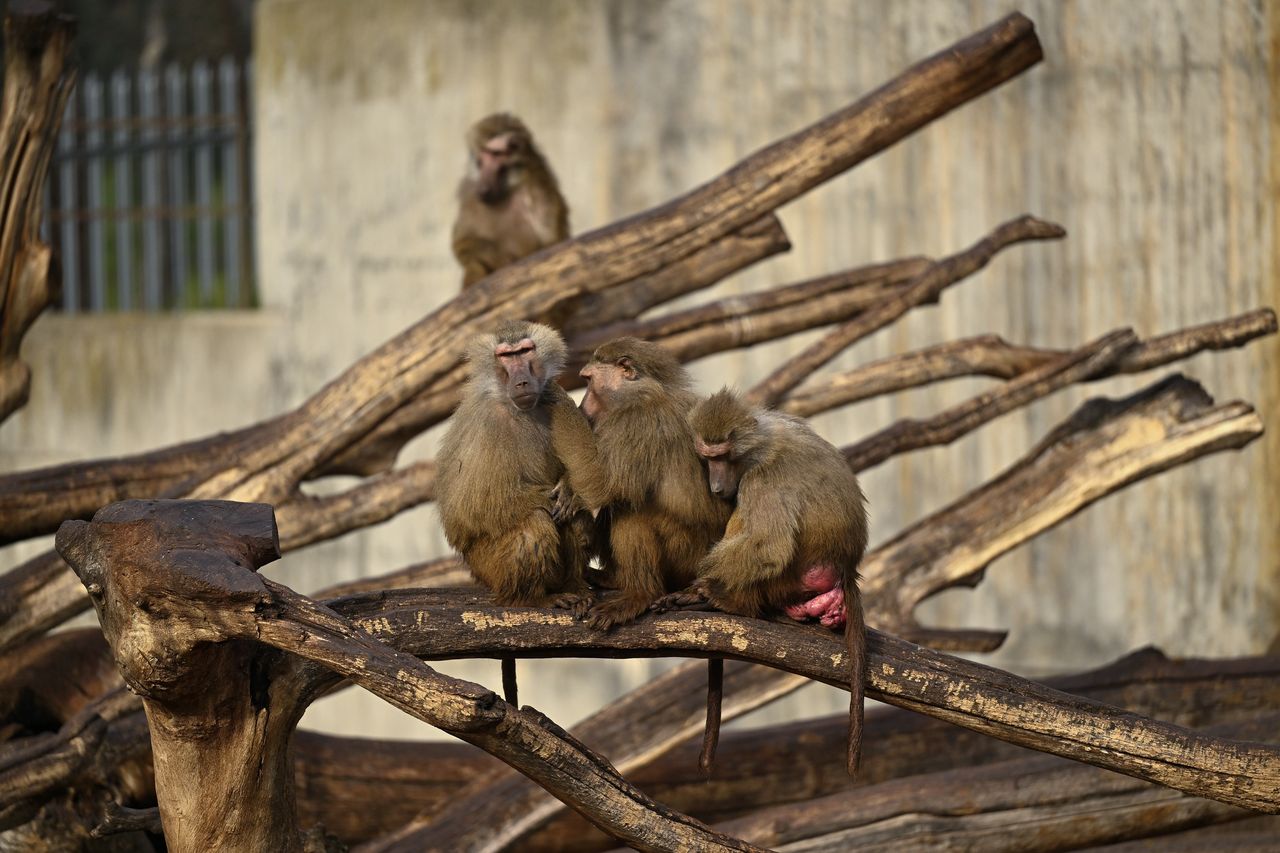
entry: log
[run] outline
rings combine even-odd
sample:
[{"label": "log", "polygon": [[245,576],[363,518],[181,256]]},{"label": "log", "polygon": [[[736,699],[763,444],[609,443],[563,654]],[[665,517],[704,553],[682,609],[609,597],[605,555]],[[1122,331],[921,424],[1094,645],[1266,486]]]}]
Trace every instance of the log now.
[{"label": "log", "polygon": [[921,273],[896,297],[879,304],[838,327],[777,369],[748,392],[745,397],[754,405],[772,407],[813,372],[852,344],[891,323],[918,305],[937,300],[945,288],[985,267],[998,252],[1009,246],[1028,241],[1059,239],[1067,234],[1061,226],[1025,215],[1001,226],[968,249],[937,262]]},{"label": "log", "polygon": [[39,238],[43,190],[56,134],[76,75],[69,58],[75,27],[71,18],[57,13],[53,4],[34,0],[12,0],[4,21],[4,88],[0,114],[0,422],[27,402],[31,378],[30,368],[20,359],[20,346],[27,330],[51,301],[54,266],[51,248]]},{"label": "log", "polygon": [[[905,848],[928,851],[975,850],[1008,853],[1071,849],[1251,817],[1249,811],[1173,792],[1110,772],[1049,758],[1038,757],[906,778],[808,801],[773,808],[719,825],[723,831],[764,846],[828,853],[851,850],[891,851]],[[1280,715],[1273,714],[1209,729],[1215,734],[1236,738],[1276,740],[1280,737]]]},{"label": "log", "polygon": [[[995,335],[984,335],[950,342],[873,362],[843,373],[813,377],[786,396],[778,405],[779,410],[801,417],[808,417],[869,398],[963,376],[989,376],[1009,381],[1068,355],[1071,351],[1012,345]],[[1137,343],[1111,366],[1086,380],[1090,381],[1149,370],[1204,351],[1236,348],[1260,337],[1274,334],[1277,328],[1276,314],[1266,307],[1223,320],[1183,329]]]}]

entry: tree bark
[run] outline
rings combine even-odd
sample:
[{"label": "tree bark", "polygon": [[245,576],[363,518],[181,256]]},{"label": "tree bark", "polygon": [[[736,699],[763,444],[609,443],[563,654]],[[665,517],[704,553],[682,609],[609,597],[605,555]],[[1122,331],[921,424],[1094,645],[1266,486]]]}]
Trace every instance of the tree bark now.
[{"label": "tree bark", "polygon": [[52,251],[39,237],[42,195],[53,147],[53,139],[60,125],[66,100],[75,81],[75,72],[68,59],[75,28],[70,18],[58,14],[51,3],[28,0],[11,0],[4,24],[4,89],[0,120],[0,422],[27,402],[31,377],[30,368],[19,359],[22,337],[51,300]]},{"label": "tree bark", "polygon": [[1212,398],[1196,383],[1177,374],[1123,400],[1095,399],[1086,403],[1023,458],[993,480],[919,522],[868,554],[860,568],[868,623],[942,648],[990,648],[991,637],[981,632],[926,631],[917,624],[913,614],[918,603],[952,586],[976,584],[992,560],[1122,487],[1205,454],[1243,447],[1263,433],[1262,421],[1249,405],[1237,402],[1215,407]]},{"label": "tree bark", "polygon": [[761,406],[772,407],[813,372],[852,344],[891,323],[916,306],[936,300],[945,288],[985,267],[1000,250],[1021,242],[1062,238],[1067,234],[1060,226],[1025,215],[1005,223],[967,250],[938,261],[922,272],[896,297],[882,302],[839,327],[780,367],[750,390],[746,396],[749,402]]},{"label": "tree bark", "polygon": [[[873,362],[840,374],[811,377],[806,383],[788,394],[777,406],[780,410],[803,418],[867,399],[961,376],[987,376],[1011,380],[1073,352],[1013,345],[992,334],[950,342]],[[1132,374],[1162,366],[1203,351],[1236,348],[1262,336],[1274,334],[1277,328],[1275,313],[1270,309],[1259,309],[1232,318],[1183,329],[1138,343],[1120,357],[1116,363],[1087,379],[1091,381],[1123,374]]]}]

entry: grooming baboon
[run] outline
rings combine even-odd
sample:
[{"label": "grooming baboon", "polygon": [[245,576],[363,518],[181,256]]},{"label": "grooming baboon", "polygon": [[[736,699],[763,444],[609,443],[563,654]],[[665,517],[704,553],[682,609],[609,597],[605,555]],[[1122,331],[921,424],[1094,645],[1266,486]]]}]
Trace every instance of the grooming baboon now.
[{"label": "grooming baboon", "polygon": [[[463,555],[476,579],[492,591],[496,604],[565,607],[582,615],[591,604],[591,594],[585,580],[591,521],[589,513],[572,513],[562,525],[553,520],[553,494],[565,471],[553,449],[551,435],[552,410],[563,410],[560,422],[572,425],[576,417],[582,429],[590,429],[566,392],[554,381],[564,364],[568,352],[560,335],[548,326],[522,321],[504,323],[495,333],[476,336],[469,344],[470,377],[461,404],[452,417],[437,459],[437,504],[448,542]],[[514,663],[505,659],[503,673],[509,699],[514,705]]]},{"label": "grooming baboon", "polygon": [[865,674],[865,634],[857,570],[867,544],[868,528],[864,497],[853,473],[840,451],[816,434],[804,421],[784,414],[751,408],[726,388],[699,404],[689,415],[698,454],[705,462],[711,492],[734,507],[724,536],[702,560],[698,579],[687,594],[677,593],[657,605],[687,605],[700,598],[722,611],[758,617],[779,611],[797,619],[817,619],[826,627],[844,626],[850,664],[850,731],[847,761],[850,774],[856,771],[860,756]]},{"label": "grooming baboon", "polygon": [[569,213],[554,174],[536,145],[530,132],[518,118],[508,113],[496,113],[475,122],[466,135],[470,167],[458,190],[459,210],[452,231],[452,251],[464,270],[464,288],[502,267],[569,237]]},{"label": "grooming baboon", "polygon": [[593,508],[606,510],[609,526],[604,556],[606,575],[620,592],[591,608],[588,622],[600,631],[633,619],[664,594],[693,582],[700,562],[723,531],[730,509],[710,494],[686,416],[696,402],[686,370],[672,355],[655,344],[628,337],[601,345],[581,373],[589,382],[582,408],[594,429],[586,429],[566,412],[556,409],[555,445],[575,494]]}]

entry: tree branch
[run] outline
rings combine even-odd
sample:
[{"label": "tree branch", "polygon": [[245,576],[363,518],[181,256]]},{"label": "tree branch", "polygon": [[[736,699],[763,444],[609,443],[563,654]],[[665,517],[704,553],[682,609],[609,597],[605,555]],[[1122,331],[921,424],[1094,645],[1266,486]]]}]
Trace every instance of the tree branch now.
[{"label": "tree branch", "polygon": [[828,362],[851,344],[891,323],[918,305],[936,300],[944,289],[986,266],[1000,250],[1021,242],[1062,238],[1067,233],[1060,226],[1025,215],[1005,223],[965,251],[940,260],[921,273],[895,298],[882,302],[839,327],[781,366],[748,392],[747,399],[755,405],[773,406],[815,370]]},{"label": "tree branch", "polygon": [[[1013,345],[994,335],[984,335],[950,342],[873,362],[843,373],[811,377],[808,382],[788,394],[777,406],[780,410],[803,418],[870,398],[961,376],[989,376],[1010,380],[1066,356],[1073,351]],[[1240,347],[1256,338],[1273,334],[1277,329],[1275,312],[1266,307],[1220,321],[1190,327],[1138,343],[1107,368],[1085,380],[1092,381],[1117,375],[1137,373],[1168,364],[1203,351]]]},{"label": "tree branch", "polygon": [[1215,407],[1212,398],[1196,383],[1177,374],[1121,401],[1099,398],[1087,402],[1024,457],[993,480],[919,522],[867,555],[860,569],[868,622],[903,634],[928,639],[931,645],[966,642],[964,633],[949,638],[945,631],[922,633],[911,614],[921,601],[951,586],[976,583],[987,565],[999,556],[1124,486],[1208,453],[1243,447],[1263,433],[1261,420],[1249,405],[1237,402]]}]

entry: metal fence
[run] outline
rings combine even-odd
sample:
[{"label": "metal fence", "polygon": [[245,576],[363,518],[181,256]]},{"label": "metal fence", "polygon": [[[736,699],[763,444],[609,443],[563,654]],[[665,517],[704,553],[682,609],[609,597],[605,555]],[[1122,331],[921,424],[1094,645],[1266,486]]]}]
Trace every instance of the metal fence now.
[{"label": "metal fence", "polygon": [[54,247],[61,262],[61,309],[67,313],[142,310],[146,311],[252,307],[256,304],[250,145],[250,62],[226,58],[215,65],[197,63],[184,67],[82,75],[68,102],[46,188],[44,236]]}]

